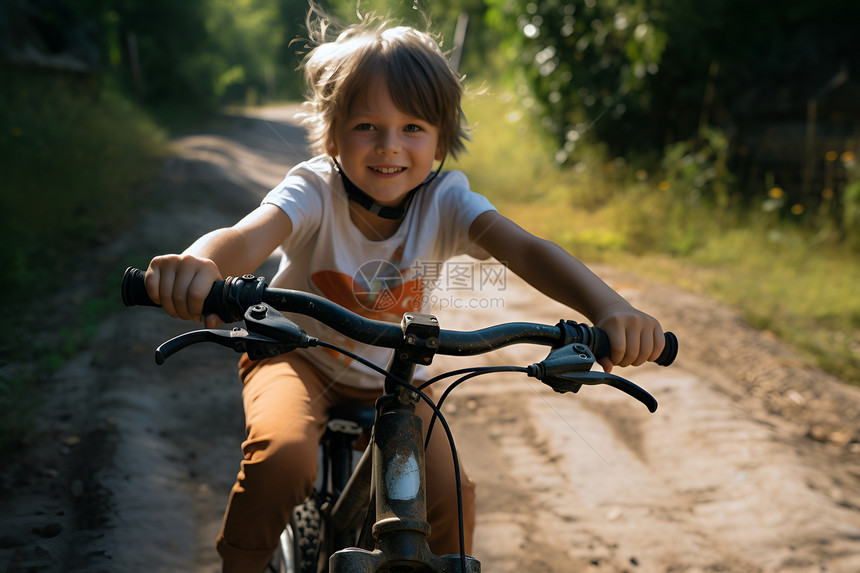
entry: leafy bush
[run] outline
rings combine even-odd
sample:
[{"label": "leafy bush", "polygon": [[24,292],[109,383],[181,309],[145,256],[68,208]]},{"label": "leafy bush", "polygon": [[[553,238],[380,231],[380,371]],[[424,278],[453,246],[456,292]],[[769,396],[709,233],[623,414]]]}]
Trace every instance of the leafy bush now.
[{"label": "leafy bush", "polygon": [[[503,36],[501,44],[509,81],[515,82],[526,102],[540,114],[542,127],[555,138],[556,158],[575,164],[584,160],[594,142],[604,145],[610,157],[623,157],[652,173],[662,165],[673,188],[686,187],[686,199],[708,198],[720,209],[742,197],[746,205],[756,205],[775,185],[766,180],[772,177],[784,187],[785,197],[772,215],[818,227],[835,226],[834,236],[856,236],[856,186],[847,188],[843,198],[835,185],[814,190],[798,176],[810,160],[803,153],[791,155],[773,149],[804,146],[803,134],[783,143],[771,133],[795,133],[808,118],[807,102],[829,95],[832,109],[818,116],[820,125],[851,134],[857,106],[850,107],[860,66],[860,41],[853,24],[860,15],[860,3],[837,0],[762,2],[735,0],[567,0],[488,0],[487,22]],[[827,150],[829,170],[840,153],[857,151],[849,135],[840,144]],[[732,41],[727,42],[726,30],[731,30]]]},{"label": "leafy bush", "polygon": [[856,246],[860,247],[860,167],[852,155],[849,163],[849,182],[846,187],[843,194],[842,221],[845,232],[850,242]]},{"label": "leafy bush", "polygon": [[735,183],[733,175],[729,171],[727,166],[729,141],[721,130],[714,128],[702,128],[699,138],[671,144],[665,149],[662,164],[666,184],[675,194],[678,199],[683,198],[693,204],[705,204],[724,211],[729,205],[731,193]]},{"label": "leafy bush", "polygon": [[39,278],[72,266],[77,253],[110,236],[134,215],[131,205],[141,203],[139,184],[151,177],[165,148],[164,135],[140,110],[102,84],[100,78],[4,68],[0,70],[0,81],[5,87],[0,93],[0,153],[4,158],[4,191],[0,199],[0,243],[7,246],[0,250],[0,263],[7,295],[3,303],[15,303],[17,295],[37,287]]},{"label": "leafy bush", "polygon": [[572,2],[533,2],[529,0],[489,0],[488,23],[503,33],[505,55],[516,64],[513,71],[521,76],[534,94],[536,103],[546,119],[544,126],[557,137],[558,144],[570,153],[586,133],[594,140],[610,143],[614,146],[641,141],[642,122],[637,119],[650,110],[650,96],[645,88],[647,77],[658,73],[666,41],[666,34],[655,22],[646,2],[610,0],[603,1],[583,0]]}]

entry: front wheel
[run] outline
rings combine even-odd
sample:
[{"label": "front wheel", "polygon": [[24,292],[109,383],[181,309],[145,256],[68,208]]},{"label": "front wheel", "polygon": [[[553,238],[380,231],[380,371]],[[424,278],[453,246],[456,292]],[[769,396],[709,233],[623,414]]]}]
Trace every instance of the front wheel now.
[{"label": "front wheel", "polygon": [[284,573],[317,573],[319,554],[321,520],[319,510],[315,499],[310,497],[292,511],[290,522],[281,537],[281,543],[285,556],[285,566]]},{"label": "front wheel", "polygon": [[266,573],[317,573],[317,568],[321,525],[320,514],[314,498],[309,498],[293,510],[290,521],[281,534],[278,547],[269,563]]}]

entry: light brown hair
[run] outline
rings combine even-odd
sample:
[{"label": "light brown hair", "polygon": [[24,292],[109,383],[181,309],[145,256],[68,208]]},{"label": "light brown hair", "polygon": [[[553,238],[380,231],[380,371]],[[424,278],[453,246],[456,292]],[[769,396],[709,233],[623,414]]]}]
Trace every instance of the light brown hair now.
[{"label": "light brown hair", "polygon": [[324,153],[332,135],[335,123],[346,115],[353,100],[364,87],[368,78],[381,76],[386,82],[392,100],[398,108],[439,128],[439,146],[454,158],[464,149],[467,136],[465,119],[460,103],[463,89],[460,79],[450,67],[437,43],[430,34],[411,27],[397,26],[393,21],[373,15],[365,16],[359,23],[346,27],[333,41],[326,41],[329,26],[328,20],[312,7],[308,17],[308,30],[317,45],[305,58],[303,64],[308,93],[304,123],[308,127],[311,146],[315,153]]}]

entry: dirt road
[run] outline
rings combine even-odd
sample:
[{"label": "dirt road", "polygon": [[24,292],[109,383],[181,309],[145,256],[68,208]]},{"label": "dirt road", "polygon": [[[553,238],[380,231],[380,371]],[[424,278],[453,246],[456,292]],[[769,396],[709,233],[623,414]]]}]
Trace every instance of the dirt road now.
[{"label": "dirt road", "polygon": [[[682,341],[676,366],[615,370],[649,390],[661,404],[655,415],[620,393],[601,387],[562,396],[514,374],[476,381],[455,392],[447,409],[464,462],[479,486],[477,553],[486,572],[860,572],[860,392],[805,364],[770,335],[752,330],[733,312],[705,298],[649,282],[608,267],[594,269],[635,304],[659,317]],[[220,348],[193,348],[157,368],[151,356],[157,343],[193,327],[149,309],[127,309],[107,317],[89,347],[63,368],[45,389],[36,432],[24,447],[5,458],[0,479],[0,570],[81,572],[146,571],[212,573],[220,569],[213,547],[227,493],[237,471],[243,424],[234,355]],[[305,153],[301,131],[290,122],[294,109],[274,109],[226,119],[206,132],[179,139],[156,193],[164,208],[144,214],[122,239],[96,253],[66,293],[74,302],[92,296],[96,288],[84,280],[146,261],[152,254],[180,250],[205,230],[230,223],[255,206],[263,194]],[[576,315],[536,294],[509,272],[491,286],[477,282],[473,291],[447,290],[437,311],[444,328],[471,329],[496,322],[523,320],[552,323]],[[529,364],[543,358],[543,350],[526,346],[506,349],[482,361]],[[435,359],[434,369],[463,364],[461,359]],[[474,308],[452,311],[453,300]],[[461,258],[454,263],[475,268],[476,262]]]}]

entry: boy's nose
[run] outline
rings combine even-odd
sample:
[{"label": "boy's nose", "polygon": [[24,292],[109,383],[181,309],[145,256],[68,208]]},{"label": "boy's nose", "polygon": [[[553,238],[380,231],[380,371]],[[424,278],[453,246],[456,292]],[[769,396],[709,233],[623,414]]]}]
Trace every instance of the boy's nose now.
[{"label": "boy's nose", "polygon": [[380,135],[377,146],[378,148],[378,152],[387,154],[390,153],[397,153],[403,148],[397,133],[389,131],[380,132]]}]

